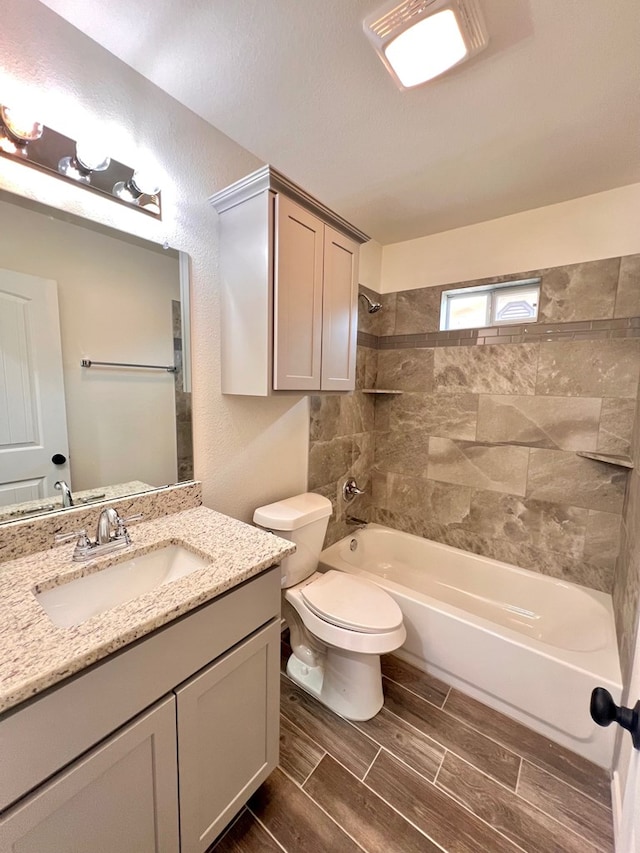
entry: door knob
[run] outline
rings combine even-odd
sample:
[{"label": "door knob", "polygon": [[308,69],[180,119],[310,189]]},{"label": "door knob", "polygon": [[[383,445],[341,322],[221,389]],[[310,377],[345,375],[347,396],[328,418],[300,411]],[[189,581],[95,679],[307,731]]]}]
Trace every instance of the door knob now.
[{"label": "door knob", "polygon": [[605,727],[614,721],[631,733],[634,748],[640,750],[640,701],[638,701],[633,709],[616,705],[610,693],[602,687],[597,687],[591,692],[590,713],[593,720],[599,725]]}]

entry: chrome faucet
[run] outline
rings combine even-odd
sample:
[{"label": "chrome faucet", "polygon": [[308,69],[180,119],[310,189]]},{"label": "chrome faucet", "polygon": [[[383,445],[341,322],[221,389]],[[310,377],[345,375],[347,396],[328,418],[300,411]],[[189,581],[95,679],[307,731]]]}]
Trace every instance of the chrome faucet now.
[{"label": "chrome faucet", "polygon": [[66,481],[62,480],[63,481],[55,481],[54,487],[62,492],[62,507],[72,507],[74,504],[72,493]]},{"label": "chrome faucet", "polygon": [[123,519],[113,507],[106,507],[101,512],[99,517],[95,541],[91,540],[84,529],[70,533],[55,536],[56,544],[77,538],[76,545],[73,554],[73,561],[80,562],[121,549],[131,544],[131,540],[125,523],[139,519],[143,516],[139,514]]},{"label": "chrome faucet", "polygon": [[98,521],[96,536],[96,545],[105,545],[111,541],[111,532],[115,533],[114,538],[116,538],[119,524],[122,523],[125,534],[128,538],[128,534],[121,518],[113,507],[106,507],[101,512]]}]

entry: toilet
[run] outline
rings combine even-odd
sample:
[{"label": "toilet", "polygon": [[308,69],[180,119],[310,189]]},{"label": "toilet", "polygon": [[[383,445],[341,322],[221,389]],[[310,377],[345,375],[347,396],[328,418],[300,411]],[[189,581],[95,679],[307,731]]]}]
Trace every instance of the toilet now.
[{"label": "toilet", "polygon": [[282,603],[283,615],[290,629],[292,652],[287,665],[288,676],[325,705],[347,719],[360,721],[372,718],[382,708],[383,700],[380,655],[396,650],[406,639],[401,610],[388,593],[369,581],[333,570],[323,573],[316,571],[331,511],[331,503],[326,497],[312,493],[306,493],[255,509],[254,524],[296,543],[296,553],[284,559],[281,566]]}]

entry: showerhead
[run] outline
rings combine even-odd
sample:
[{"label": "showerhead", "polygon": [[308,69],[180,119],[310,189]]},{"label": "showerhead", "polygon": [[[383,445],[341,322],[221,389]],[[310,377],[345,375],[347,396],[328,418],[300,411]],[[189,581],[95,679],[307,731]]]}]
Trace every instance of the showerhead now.
[{"label": "showerhead", "polygon": [[368,307],[367,312],[372,314],[378,312],[382,307],[382,303],[371,300],[369,296],[363,292],[359,292],[359,297],[364,298],[367,303]]}]

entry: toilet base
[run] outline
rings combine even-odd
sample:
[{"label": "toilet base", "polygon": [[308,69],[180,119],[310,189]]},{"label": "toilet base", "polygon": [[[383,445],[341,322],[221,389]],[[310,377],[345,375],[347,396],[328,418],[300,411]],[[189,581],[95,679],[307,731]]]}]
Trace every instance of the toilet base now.
[{"label": "toilet base", "polygon": [[329,647],[321,665],[312,667],[302,662],[292,653],[287,664],[287,674],[298,685],[336,713],[347,719],[355,721],[365,721],[375,716],[382,707],[384,698],[382,688],[380,656],[375,654],[361,654]]}]

